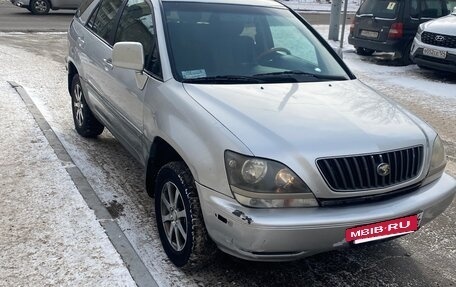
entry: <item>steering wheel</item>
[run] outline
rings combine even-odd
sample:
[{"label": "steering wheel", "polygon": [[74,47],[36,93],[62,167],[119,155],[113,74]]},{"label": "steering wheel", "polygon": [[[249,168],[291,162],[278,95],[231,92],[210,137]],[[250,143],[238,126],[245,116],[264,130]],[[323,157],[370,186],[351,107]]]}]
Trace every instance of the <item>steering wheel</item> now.
[{"label": "steering wheel", "polygon": [[286,54],[287,55],[291,55],[290,49],[289,51],[288,49],[281,47],[273,47],[257,56],[257,61],[263,60],[265,58],[276,52],[282,52]]}]

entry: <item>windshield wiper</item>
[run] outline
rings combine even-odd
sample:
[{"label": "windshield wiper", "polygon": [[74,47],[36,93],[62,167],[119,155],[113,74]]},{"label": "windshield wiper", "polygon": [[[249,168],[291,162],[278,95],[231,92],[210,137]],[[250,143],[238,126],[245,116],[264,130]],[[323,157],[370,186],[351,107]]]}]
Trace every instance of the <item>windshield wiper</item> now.
[{"label": "windshield wiper", "polygon": [[292,76],[296,76],[300,77],[302,76],[307,77],[311,77],[320,80],[348,80],[348,78],[343,76],[324,75],[320,75],[306,72],[298,71],[284,71],[282,72],[277,72],[267,73],[257,74],[253,76],[256,77],[265,78],[276,77],[283,78],[283,76],[288,77]]},{"label": "windshield wiper", "polygon": [[225,83],[231,84],[242,83],[261,83],[265,82],[261,79],[259,79],[254,77],[235,75],[226,75],[222,76],[217,76],[205,77],[190,79],[185,79],[184,78],[183,83],[220,83],[218,84]]}]

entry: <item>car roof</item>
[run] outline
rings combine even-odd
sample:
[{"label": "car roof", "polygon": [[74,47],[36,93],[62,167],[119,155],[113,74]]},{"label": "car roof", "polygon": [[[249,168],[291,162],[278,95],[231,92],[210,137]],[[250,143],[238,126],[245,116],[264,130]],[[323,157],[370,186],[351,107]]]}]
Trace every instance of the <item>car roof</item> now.
[{"label": "car roof", "polygon": [[277,8],[285,8],[285,6],[277,1],[275,0],[160,0],[163,2],[173,2],[204,3],[229,4],[245,5],[254,6],[276,7]]}]

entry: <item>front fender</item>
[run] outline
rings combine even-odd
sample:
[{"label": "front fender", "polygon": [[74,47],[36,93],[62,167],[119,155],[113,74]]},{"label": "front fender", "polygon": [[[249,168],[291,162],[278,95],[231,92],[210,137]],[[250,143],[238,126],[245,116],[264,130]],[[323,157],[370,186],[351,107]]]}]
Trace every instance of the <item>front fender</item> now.
[{"label": "front fender", "polygon": [[249,149],[226,128],[187,94],[181,83],[171,80],[154,87],[154,95],[147,89],[144,107],[144,119],[145,137],[147,150],[145,158],[148,159],[151,146],[155,137],[160,137],[170,145],[183,159],[190,169],[195,180],[200,184],[232,197],[226,173],[224,161],[224,153],[227,149],[236,151],[245,154],[252,154]]}]

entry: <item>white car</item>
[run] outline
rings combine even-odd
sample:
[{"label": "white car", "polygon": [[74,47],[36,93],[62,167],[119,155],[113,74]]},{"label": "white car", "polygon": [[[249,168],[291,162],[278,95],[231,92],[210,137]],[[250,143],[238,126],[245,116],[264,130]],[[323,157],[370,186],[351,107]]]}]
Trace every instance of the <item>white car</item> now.
[{"label": "white car", "polygon": [[450,15],[427,22],[423,23],[420,25],[414,40],[411,51],[411,58],[419,67],[428,68],[456,73],[456,7]]}]

